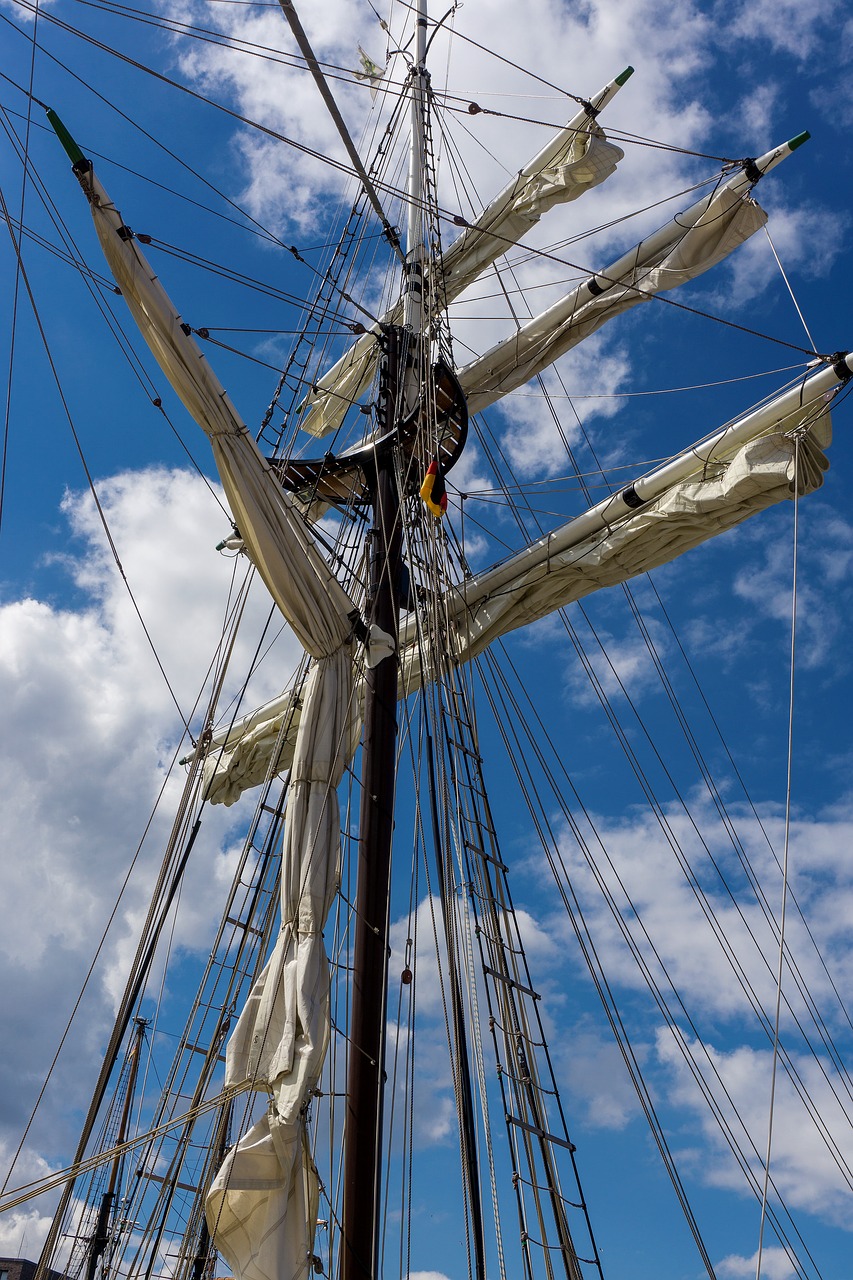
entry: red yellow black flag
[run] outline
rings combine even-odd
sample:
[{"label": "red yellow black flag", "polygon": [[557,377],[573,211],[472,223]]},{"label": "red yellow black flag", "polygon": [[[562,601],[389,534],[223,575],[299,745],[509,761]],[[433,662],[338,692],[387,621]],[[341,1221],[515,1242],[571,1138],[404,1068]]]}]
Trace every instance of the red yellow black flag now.
[{"label": "red yellow black flag", "polygon": [[433,460],[429,466],[423,483],[420,489],[420,494],[430,512],[439,519],[443,516],[447,508],[447,496],[444,479],[437,461]]}]

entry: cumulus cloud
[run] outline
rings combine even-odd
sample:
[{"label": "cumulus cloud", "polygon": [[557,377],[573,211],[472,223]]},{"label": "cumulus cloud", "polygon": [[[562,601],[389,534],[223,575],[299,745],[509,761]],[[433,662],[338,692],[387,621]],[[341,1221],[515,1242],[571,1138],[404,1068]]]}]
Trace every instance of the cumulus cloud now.
[{"label": "cumulus cloud", "polygon": [[[618,823],[596,817],[596,837],[587,841],[596,865],[597,884],[567,836],[562,852],[585,921],[646,1081],[678,1132],[689,1115],[690,1146],[680,1143],[678,1157],[698,1180],[744,1194],[746,1184],[693,1077],[697,1068],[755,1168],[765,1138],[770,1072],[770,1047],[755,1013],[758,1004],[769,1019],[774,1005],[776,933],[765,908],[745,886],[743,863],[724,837],[711,803],[693,796],[690,818],[674,809],[664,814],[664,828],[651,817]],[[840,811],[794,821],[791,842],[791,884],[787,936],[793,967],[786,971],[782,1034],[799,1087],[787,1076],[777,1095],[779,1143],[774,1156],[774,1179],[789,1203],[839,1226],[849,1218],[849,1191],[832,1153],[848,1146],[849,1114],[824,1035],[844,1037],[846,1015],[836,993],[849,989],[853,882],[846,856],[853,834],[849,814]],[[566,916],[544,905],[549,874],[534,856],[516,866],[510,881],[523,896],[515,915],[533,969],[552,1056],[575,1125],[622,1132],[639,1120],[639,1104],[619,1050],[580,998],[585,983]],[[398,920],[392,928],[392,1005],[395,1009],[407,937],[419,938],[414,970],[421,1046],[426,1042],[425,1074],[416,1097],[416,1128],[421,1143],[445,1142],[453,1131],[444,1042],[442,982],[433,950],[433,915],[438,903],[423,901],[415,921]],[[771,912],[779,911],[780,873],[772,848],[782,840],[782,816],[769,810],[762,815],[765,835],[746,811],[733,805],[728,812]],[[678,1033],[660,1026],[657,1013],[639,997],[648,993],[646,974],[660,989]],[[827,1021],[820,1028],[813,1022],[813,1000]],[[446,955],[440,939],[441,969],[446,974]],[[600,887],[612,895],[612,911]],[[728,890],[738,884],[737,903]],[[806,911],[810,933],[798,913]]]},{"label": "cumulus cloud", "polygon": [[[636,1092],[630,1080],[620,1051],[612,1038],[605,1038],[590,1019],[584,1019],[572,1027],[571,1035],[562,1034],[556,1040],[556,1056],[559,1080],[567,1098],[571,1099],[572,1115],[590,1130],[624,1131],[629,1123],[640,1116],[640,1106]],[[646,1066],[650,1056],[647,1045],[634,1045]]]},{"label": "cumulus cloud", "polygon": [[[746,857],[774,912],[782,893],[776,851],[782,847],[781,814],[765,813],[762,832],[744,811],[734,810],[743,854],[721,828],[711,800],[692,796],[688,813],[673,806],[660,815],[599,825],[598,833],[609,856],[601,858],[597,869],[620,911],[643,960],[659,978],[680,992],[689,991],[691,1006],[723,1019],[751,1019],[754,998],[765,1010],[773,1005],[775,979],[772,962],[775,931],[756,895],[743,885]],[[843,982],[850,961],[845,949],[850,938],[837,934],[840,919],[853,891],[853,879],[840,851],[848,846],[852,834],[847,816],[828,814],[824,817],[795,819],[792,829],[792,888],[813,923],[814,936]],[[644,981],[622,944],[616,922],[583,867],[576,869],[576,889],[582,889],[585,911],[597,938],[607,939],[620,981],[634,987]],[[789,918],[790,940],[805,978],[817,998],[835,999],[802,921]],[[792,1010],[786,1017],[811,1018],[794,988],[789,993]],[[753,997],[732,980],[732,961],[753,987]],[[733,885],[742,891],[735,898]]]},{"label": "cumulus cloud", "polygon": [[[766,909],[744,884],[744,866],[719,826],[710,803],[693,796],[689,819],[672,806],[657,823],[652,816],[617,823],[601,818],[584,821],[587,865],[574,841],[567,836],[561,850],[584,921],[652,1093],[690,1136],[678,1144],[677,1156],[684,1168],[706,1184],[746,1193],[746,1183],[696,1081],[697,1072],[756,1172],[766,1143],[771,1061],[770,1043],[755,1009],[769,1026],[775,1002],[775,959],[779,941],[768,914],[778,915],[781,892],[780,868],[770,847],[782,848],[782,814],[763,812],[763,833],[744,809],[730,806],[728,814],[766,899]],[[790,892],[786,938],[792,959],[785,971],[781,1034],[789,1065],[780,1064],[773,1158],[773,1180],[787,1203],[840,1227],[850,1225],[850,1190],[837,1158],[849,1149],[850,1114],[847,1082],[833,1060],[848,1039],[843,993],[849,989],[853,884],[847,854],[853,834],[848,813],[840,811],[795,819],[791,829]],[[593,1127],[624,1128],[636,1115],[636,1103],[616,1049],[584,1024],[559,1054],[561,1078]],[[658,1024],[659,1013],[636,1000],[653,982],[673,1021],[669,1029]],[[557,919],[542,922],[560,935]],[[814,1022],[815,1006],[826,1021]]]},{"label": "cumulus cloud", "polygon": [[[795,299],[802,280],[828,276],[841,251],[849,221],[845,213],[833,212],[804,203],[793,209],[775,201],[767,232],[759,231],[731,258],[722,271],[725,283],[721,286],[718,277],[708,302],[714,308],[724,312],[729,307],[740,309],[753,302],[774,282],[780,282],[779,262],[791,282]],[[785,289],[783,297],[793,320],[796,315],[795,305]],[[803,333],[803,345],[808,346],[808,337]],[[772,238],[772,248],[768,240],[768,233]]]},{"label": "cumulus cloud", "polygon": [[[34,1201],[34,1206],[25,1204],[0,1215],[0,1254],[10,1257],[30,1257],[29,1251],[38,1248],[49,1227],[54,1197]],[[55,1171],[45,1160],[30,1150],[25,1150],[16,1165],[15,1179],[17,1186],[40,1180]],[[0,1141],[0,1169],[5,1170],[10,1167],[13,1156],[12,1142]]]},{"label": "cumulus cloud", "polygon": [[[797,614],[798,662],[808,668],[820,668],[835,651],[837,638],[842,632],[853,595],[853,530],[848,521],[830,510],[819,508],[803,516],[812,524],[812,536],[804,541],[800,552],[797,580]],[[760,549],[760,560],[737,574],[734,584],[735,595],[749,604],[754,623],[767,618],[787,625],[789,635],[793,604],[793,555],[789,538],[773,540],[765,531],[749,531],[747,538],[755,541]],[[832,583],[832,593],[824,590],[828,583]]]},{"label": "cumulus cloud", "polygon": [[571,469],[570,449],[576,445],[582,433],[582,425],[596,418],[609,418],[616,414],[623,403],[617,394],[630,374],[631,363],[623,346],[616,347],[601,335],[596,335],[579,348],[568,353],[543,375],[544,386],[553,399],[549,404],[535,382],[500,401],[500,417],[509,424],[503,435],[503,445],[514,470],[523,479],[565,473]]},{"label": "cumulus cloud", "polygon": [[[798,1273],[798,1264],[790,1258],[784,1250],[777,1248],[769,1248],[762,1251],[761,1265],[762,1273],[769,1280],[793,1280]],[[717,1264],[717,1274],[737,1280],[742,1277],[746,1280],[755,1275],[758,1258],[757,1253],[751,1257],[728,1255]]]},{"label": "cumulus cloud", "polygon": [[[184,730],[109,548],[90,496],[68,493],[62,506],[72,534],[60,564],[74,590],[74,605],[30,597],[0,605],[0,684],[5,726],[0,757],[6,780],[2,896],[9,923],[0,939],[6,981],[2,1037],[17,1050],[3,1059],[0,1118],[7,1143],[18,1139],[58,1045],[65,1016],[33,1016],[33,1010],[72,1011],[120,891],[122,895],[103,953],[65,1045],[33,1134],[46,1154],[69,1143],[68,1104],[84,1104],[142,922],[182,781],[181,769],[166,779]],[[215,554],[214,545],[227,527],[221,509],[199,476],[155,469],[106,479],[99,487],[101,505],[148,631],[183,712],[200,728],[199,683],[217,649],[231,594],[233,563]],[[233,815],[211,810],[188,870],[185,892],[174,926],[174,946],[188,950],[209,946],[209,932],[234,865]],[[280,691],[296,657],[293,644],[271,651],[248,696],[261,699]],[[260,590],[249,597],[246,638],[238,643],[240,664],[248,664],[270,609]],[[138,852],[147,819],[165,783],[165,794]],[[229,680],[236,693],[243,675]],[[42,1228],[32,1219],[33,1238]]]},{"label": "cumulus cloud", "polygon": [[771,0],[749,0],[749,3],[733,4],[729,21],[725,24],[732,37],[760,41],[777,50],[781,50],[797,58],[807,59],[814,51],[828,24],[832,24],[843,11],[837,0],[819,0],[805,10],[794,0],[782,0],[778,4]]},{"label": "cumulus cloud", "polygon": [[[803,1095],[799,1097],[789,1077],[779,1074],[775,1099],[771,1170],[775,1191],[791,1209],[803,1209],[849,1230],[851,1197],[845,1153],[849,1148],[850,1120],[819,1063],[797,1055],[795,1064]],[[772,1054],[745,1046],[724,1052],[707,1045],[703,1072],[710,1077],[712,1067],[714,1088],[723,1116],[746,1148],[752,1170],[760,1185],[768,1122]],[[671,1073],[671,1099],[690,1110],[707,1143],[702,1157],[703,1177],[712,1185],[740,1190],[744,1181],[724,1137],[698,1091],[692,1075],[671,1038],[662,1032],[658,1040],[658,1054]]]},{"label": "cumulus cloud", "polygon": [[[632,699],[639,699],[653,691],[661,691],[655,664],[654,654],[643,636],[636,632],[618,636],[600,628],[585,643],[586,662],[582,664],[572,655],[566,670],[565,691],[579,708],[597,705],[600,698],[617,698],[627,693]],[[658,656],[666,656],[667,638],[661,627],[653,621],[649,625],[650,631],[657,636],[659,651]],[[581,627],[582,643],[586,632]]]},{"label": "cumulus cloud", "polygon": [[744,98],[741,109],[744,121],[755,141],[756,146],[767,150],[775,143],[772,134],[774,116],[780,95],[780,85],[766,83],[755,86]]},{"label": "cumulus cloud", "polygon": [[[445,66],[449,65],[454,85],[464,83],[469,98],[519,117],[542,111],[543,80],[589,96],[631,62],[638,64],[635,76],[604,114],[601,123],[632,132],[636,119],[653,122],[653,134],[688,148],[702,142],[713,121],[694,94],[697,73],[713,66],[716,26],[701,4],[658,6],[639,0],[620,6],[618,21],[610,5],[594,3],[579,13],[538,0],[523,12],[502,0],[493,0],[477,13],[478,24],[486,19],[497,53],[509,61],[500,67],[465,37],[469,33],[466,13],[455,20],[459,35],[448,57],[447,32],[439,31],[432,45],[433,87],[441,101]],[[201,86],[232,96],[242,113],[325,155],[340,159],[344,150],[308,71],[287,68],[288,93],[279,92],[284,70],[278,62],[211,43],[200,45],[182,59],[183,72]],[[576,206],[551,215],[529,240],[533,245],[570,239],[594,221],[603,227],[594,252],[576,245],[568,256],[597,266],[608,249],[625,247],[660,219],[660,211],[651,212],[633,226],[619,227],[619,220],[684,184],[684,161],[670,154],[629,147],[619,177]],[[472,117],[450,110],[442,126],[453,134],[453,148],[443,148],[440,167],[442,205],[470,217],[483,199],[495,194],[552,132],[512,118]],[[335,3],[304,15],[305,26],[318,57],[332,68],[332,86],[353,138],[366,141],[376,129],[377,112],[366,87],[349,74],[357,63],[357,46],[388,45],[391,82],[402,83],[408,56],[396,53],[409,36],[407,23],[384,36],[370,12],[343,0]],[[304,228],[330,195],[342,189],[341,173],[300,151],[250,132],[240,134],[239,151],[248,176],[244,194],[254,215]],[[292,52],[296,47],[280,13],[248,16],[237,7],[216,15],[225,32],[265,48]],[[529,263],[521,276],[525,285],[534,285],[541,270]],[[567,63],[565,51],[583,48],[583,62]],[[554,125],[560,125],[565,108],[554,94]],[[461,156],[460,177],[451,178],[451,154]],[[515,67],[534,66],[541,81],[530,80]],[[525,94],[532,100],[529,110],[518,109]],[[478,349],[489,344],[481,328]],[[754,87],[756,104],[763,86]],[[193,9],[180,5],[183,17]],[[774,89],[764,89],[767,102]]]}]

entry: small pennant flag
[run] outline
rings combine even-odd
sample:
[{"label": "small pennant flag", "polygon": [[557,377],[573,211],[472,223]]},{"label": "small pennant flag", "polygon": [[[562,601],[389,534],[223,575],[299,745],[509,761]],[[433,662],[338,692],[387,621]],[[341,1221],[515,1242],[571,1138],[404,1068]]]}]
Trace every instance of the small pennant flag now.
[{"label": "small pennant flag", "polygon": [[420,489],[420,495],[431,513],[439,519],[443,516],[447,508],[447,496],[444,479],[437,461],[433,460],[430,464],[423,483]]},{"label": "small pennant flag", "polygon": [[374,101],[378,88],[386,72],[358,45],[359,58],[361,69],[354,72],[357,79],[369,81],[371,96]]}]

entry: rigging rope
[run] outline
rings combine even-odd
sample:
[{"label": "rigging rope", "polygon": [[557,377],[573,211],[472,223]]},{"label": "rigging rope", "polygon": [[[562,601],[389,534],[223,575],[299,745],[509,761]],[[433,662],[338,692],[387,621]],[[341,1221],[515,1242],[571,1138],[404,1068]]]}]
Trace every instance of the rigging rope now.
[{"label": "rigging rope", "polygon": [[[135,68],[242,123],[247,125],[345,174],[357,174],[356,170],[220,103],[177,81],[60,20],[56,15],[44,13],[43,18]],[[661,295],[657,294],[650,300],[673,307],[798,352],[813,355],[813,350],[784,340]],[[587,275],[595,274],[598,279],[614,284],[605,274],[543,250],[532,250],[530,255],[545,261],[553,261]],[[445,210],[438,209],[437,216],[456,224],[457,215]],[[405,199],[404,192],[376,184],[386,190]],[[17,5],[29,10],[32,6],[24,0],[14,0]],[[358,307],[353,298],[344,294],[345,300]],[[574,100],[583,103],[576,95],[566,94]],[[830,353],[824,353],[820,358],[830,360]],[[57,61],[47,50],[42,50],[46,55]],[[458,38],[468,39],[456,33]]]},{"label": "rigging rope", "polygon": [[[13,228],[10,224],[8,228],[11,237],[16,261],[12,303],[7,387],[4,408],[2,455],[0,459],[0,526],[1,530],[5,501],[5,492],[9,439],[13,377],[16,348],[17,320],[22,270],[19,242],[15,238]],[[18,226],[23,233],[29,167],[29,154],[35,66],[36,35],[40,11],[39,0],[36,0],[33,24],[33,41],[30,54],[29,84],[23,158]]]},{"label": "rigging rope", "polygon": [[[68,402],[64,394],[50,344],[41,319],[40,312],[23,263],[20,244],[13,236],[16,257],[38,331],[58,394],[107,543],[144,635],[186,732],[192,738],[188,721],[180,705],[126,575],[125,571],[110,529],[108,521],[87,462]],[[12,233],[12,222],[4,196],[0,189],[0,211]]]},{"label": "rigging rope", "polygon": [[[676,1044],[744,1175],[758,1198],[760,1189],[749,1159],[744,1153],[732,1131],[719,1102],[709,1087],[694,1058],[694,1053],[661,992],[629,929],[622,910],[608,889],[606,881],[592,856],[592,851],[564,799],[562,792],[553,775],[517,701],[510,700],[511,714],[499,698],[498,710],[493,712],[495,720],[502,734],[514,725],[521,725],[537,760],[559,804],[566,821],[594,876],[615,923],[640,969],[665,1022],[675,1039]],[[556,856],[552,869],[556,884],[571,919],[574,913],[566,893],[574,894],[570,872],[565,865],[559,841],[553,832],[546,841],[540,832],[543,849],[551,864],[551,849]],[[694,1045],[705,1050],[711,1073],[717,1077],[723,1096],[736,1116],[740,1120],[735,1104],[727,1092],[714,1060],[705,1049],[698,1030],[692,1022],[661,959],[648,938],[654,956],[662,968],[668,984],[678,1002],[680,1011],[695,1037]],[[666,1153],[666,1140],[658,1121],[653,1127],[656,1143],[660,1146],[662,1157],[677,1189],[681,1178],[674,1163]],[[587,812],[569,781],[584,818],[592,830],[596,843],[607,859],[606,850],[598,833],[591,815]],[[520,697],[529,704],[533,719],[542,729],[542,742],[548,742],[547,731],[532,706],[528,689],[520,683]],[[807,1256],[808,1250],[788,1210],[780,1193],[777,1189],[780,1204],[789,1220],[793,1231]],[[780,1240],[790,1249],[784,1228],[772,1208],[770,1215]],[[539,823],[550,832],[550,824],[539,801],[541,817],[536,819],[532,807],[530,811],[539,831]],[[634,1057],[630,1042],[617,1032],[617,1042],[623,1055],[627,1052]],[[636,1088],[646,1089],[641,1070],[636,1076],[628,1065]],[[628,910],[642,928],[642,923],[631,900],[627,898]],[[511,752],[512,762],[525,760],[523,750],[519,749]],[[529,776],[532,792],[528,794],[527,785],[522,784],[522,792],[526,799],[529,794],[536,796],[537,789]],[[556,753],[555,762],[560,773],[567,776],[562,758]],[[595,955],[595,948],[585,924],[584,931],[588,940],[591,955]],[[508,690],[507,678],[497,668],[495,673]],[[685,1199],[681,1202],[688,1217],[693,1216]],[[602,992],[609,989],[602,970]],[[613,1012],[619,1025],[623,1025],[614,1005]],[[652,1124],[653,1108],[646,1113]],[[752,1150],[754,1157],[760,1159],[753,1143]],[[706,1254],[706,1267],[712,1266]],[[749,1136],[744,1127],[744,1132],[749,1142]],[[579,920],[583,914],[579,909]],[[615,876],[615,868],[610,864]]]},{"label": "rigging rope", "polygon": [[[283,142],[300,152],[320,161],[343,173],[352,175],[354,171],[347,166],[252,119],[243,115],[138,61],[69,26],[51,14],[45,14],[43,19],[54,23],[162,82],[271,137]],[[713,314],[658,293],[648,300],[666,305],[803,354],[814,355],[813,350]],[[586,276],[594,274],[597,279],[612,284],[618,283],[602,273],[545,250],[530,250],[530,256],[545,261],[551,261],[570,268]],[[343,299],[375,321],[375,317],[368,312],[347,293],[341,293]],[[446,210],[437,209],[437,216],[456,225],[458,216]],[[306,262],[291,246],[284,246],[300,261]],[[379,184],[384,189],[405,198],[399,190]],[[823,353],[819,358],[828,362],[832,357],[830,353]],[[15,0],[15,3],[28,7],[22,0]],[[57,61],[47,50],[42,50],[46,55]],[[507,240],[508,247],[514,242]]]},{"label": "rigging rope", "polygon": [[817,349],[801,309],[780,259],[769,230],[769,224],[765,223],[763,229],[780,272],[810,343],[815,354],[817,354]]},{"label": "rigging rope", "polygon": [[782,891],[779,924],[779,941],[773,1035],[773,1044],[767,1136],[756,1263],[756,1280],[760,1280],[763,1255],[765,1223],[767,1211],[775,1106],[777,1075],[780,1046],[780,1027],[785,949],[785,931],[788,896],[793,761],[794,693],[796,646],[799,493],[799,480],[799,434],[795,438],[795,471],[793,500],[791,618],[789,697],[784,838],[782,866]]},{"label": "rigging rope", "polygon": [[[165,408],[156,387],[130,341],[120,320],[106,307],[105,302],[95,285],[117,293],[117,287],[112,279],[108,280],[88,268],[67,226],[61,217],[44,184],[30,161],[28,168],[32,182],[46,211],[64,246],[64,250],[60,250],[19,223],[12,225],[22,243],[24,234],[77,270],[129,369],[148,400],[160,413],[195,472],[203,482],[226,519],[230,521],[230,514]],[[18,145],[17,137],[6,121],[7,112],[0,106],[4,131],[14,147]]]},{"label": "rigging rope", "polygon": [[[501,725],[509,718],[505,715],[499,718]],[[748,1166],[744,1166],[744,1171],[748,1173]],[[522,721],[523,723],[523,716]]]},{"label": "rigging rope", "polygon": [[136,1149],[144,1143],[215,1109],[250,1089],[249,1084],[241,1083],[223,1089],[214,1097],[204,1100],[181,1115],[171,1118],[154,1129],[133,1138],[118,1146],[105,1150],[36,1181],[22,1185],[10,1193],[6,1199],[0,1200],[0,1212],[5,1212],[72,1181],[86,1173]]},{"label": "rigging rope", "polygon": [[[506,721],[506,717],[498,717],[502,725]],[[748,1165],[743,1165],[745,1172],[749,1173]],[[525,717],[521,718],[521,723],[524,723],[524,718]],[[757,1186],[756,1189],[757,1191]]]}]

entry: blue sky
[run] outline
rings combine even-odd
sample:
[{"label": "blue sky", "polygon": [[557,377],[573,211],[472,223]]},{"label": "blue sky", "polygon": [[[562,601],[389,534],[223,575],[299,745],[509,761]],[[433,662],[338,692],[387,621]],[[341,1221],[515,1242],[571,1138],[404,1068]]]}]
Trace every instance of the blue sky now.
[{"label": "blue sky", "polygon": [[[180,724],[94,513],[70,418],[134,595],[183,710],[190,707],[215,645],[236,566],[212,550],[229,525],[214,495],[190,469],[178,434],[210,477],[207,446],[133,336],[149,385],[122,354],[77,271],[43,246],[59,239],[34,183],[24,190],[24,260],[43,339],[4,235],[2,333],[11,382],[0,579],[0,678],[4,711],[3,969],[0,1149],[14,1151],[174,749]],[[535,232],[561,262],[599,268],[694,197],[619,221],[715,172],[717,165],[690,152],[739,159],[809,129],[813,139],[757,188],[772,238],[820,353],[850,344],[850,19],[842,5],[592,3],[588,5],[470,3],[456,13],[455,28],[554,84],[588,96],[630,63],[636,74],[601,119],[627,152],[613,179]],[[32,92],[66,120],[134,230],[300,297],[311,292],[314,274],[257,232],[258,222],[318,265],[344,197],[340,174],[141,72],[131,58],[323,153],[338,149],[313,85],[303,73],[62,0],[39,15]],[[661,833],[677,832],[768,1009],[774,998],[762,959],[773,951],[747,892],[743,907],[758,947],[720,886],[699,836],[742,890],[742,871],[621,590],[614,589],[569,614],[661,802],[653,816],[561,624],[550,618],[507,641],[507,654],[578,794],[567,801],[583,832],[600,834],[758,1145],[764,1148],[769,1081],[767,1047]],[[715,782],[774,905],[780,884],[752,805],[780,853],[785,785],[793,507],[787,504],[636,585],[635,597]],[[745,330],[809,346],[763,232],[714,273],[674,297],[744,327],[738,330],[653,302],[619,319],[563,362],[555,404],[582,469],[593,468],[577,418],[614,476],[686,445],[787,379],[806,357]],[[584,1183],[608,1275],[688,1277],[701,1274],[567,928],[495,728],[483,707],[488,772],[517,904],[541,985]],[[850,613],[853,536],[845,485],[853,462],[847,405],[838,406],[826,485],[801,505],[792,862],[795,889],[837,988],[849,991],[851,971]],[[556,797],[543,800],[659,1103],[720,1279],[753,1275],[758,1217],[598,896]],[[447,129],[485,201],[550,135],[575,109],[553,90],[457,41],[450,52],[440,36],[433,49],[433,81],[504,115],[449,113]],[[216,369],[250,426],[262,420],[289,337],[300,319],[294,306],[202,269],[160,245],[150,254],[187,321],[244,352],[208,349]],[[76,1027],[12,1185],[66,1160],[138,928],[168,814],[163,810],[144,846]],[[776,1176],[823,1276],[849,1274],[851,1193],[786,1084],[780,1089]],[[487,420],[545,525],[581,508],[579,494],[554,480],[569,470],[558,432],[532,387]],[[205,861],[192,869],[175,933],[188,958],[202,956],[238,839],[240,814],[215,809],[206,823]],[[34,171],[96,278],[105,274],[83,197],[37,107],[28,140]],[[368,4],[301,5],[301,17],[323,57],[353,67],[358,43],[381,62],[385,39]],[[479,492],[492,484],[482,450],[470,449],[453,479],[469,493],[470,555],[477,568],[520,538],[507,511]],[[4,124],[25,138],[33,16],[3,0]],[[424,1088],[420,1141],[433,1187],[454,1183],[449,1093],[437,1063]],[[289,48],[279,9],[210,3],[169,10],[186,22]],[[461,1261],[438,1190],[419,1205],[413,1268],[463,1280]],[[789,1018],[782,1031],[842,1154],[853,1151],[850,1123]],[[841,1051],[849,1061],[852,1031],[795,912],[792,944]],[[491,314],[496,287],[457,308],[459,363],[507,331]],[[40,1205],[0,1219],[0,1252],[35,1254],[45,1224]],[[296,645],[284,635],[255,678],[256,700],[276,695],[296,663]],[[363,87],[335,85],[355,136],[370,142],[380,116]],[[573,268],[533,258],[517,270],[542,307]],[[22,207],[21,168],[4,133],[2,186],[13,221]],[[269,613],[259,589],[250,602],[245,661]],[[770,1243],[765,1275],[780,1280],[795,1274]],[[404,878],[394,901],[394,938],[406,937]],[[58,26],[54,17],[123,52],[124,61]],[[627,133],[683,147],[684,155],[624,141]],[[98,284],[100,299],[130,334],[119,300]],[[472,211],[446,176],[446,207]],[[381,285],[363,280],[373,307]]]}]

